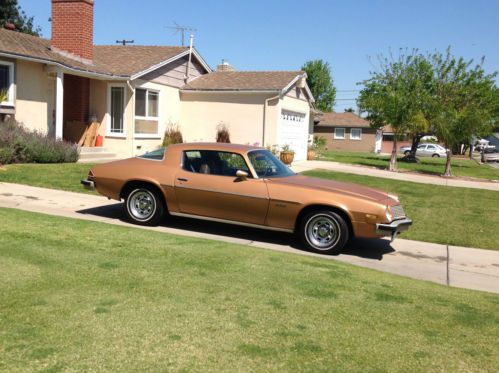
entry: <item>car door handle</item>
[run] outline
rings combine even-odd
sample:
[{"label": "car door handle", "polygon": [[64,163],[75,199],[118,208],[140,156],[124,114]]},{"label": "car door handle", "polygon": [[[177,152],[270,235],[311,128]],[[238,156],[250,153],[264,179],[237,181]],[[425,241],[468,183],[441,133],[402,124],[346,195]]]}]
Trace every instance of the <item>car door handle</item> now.
[{"label": "car door handle", "polygon": [[179,181],[187,182],[189,180],[185,178],[177,178],[178,182]]}]

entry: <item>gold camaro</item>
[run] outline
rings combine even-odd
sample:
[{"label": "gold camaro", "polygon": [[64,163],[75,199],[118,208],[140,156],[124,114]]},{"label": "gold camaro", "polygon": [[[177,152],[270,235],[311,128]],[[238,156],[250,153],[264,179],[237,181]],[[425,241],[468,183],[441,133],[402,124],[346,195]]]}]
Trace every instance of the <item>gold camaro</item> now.
[{"label": "gold camaro", "polygon": [[373,237],[390,236],[394,238],[400,232],[408,229],[412,222],[405,214],[397,197],[378,190],[352,184],[297,175],[266,149],[243,145],[214,143],[185,143],[173,145],[138,157],[93,166],[83,184],[86,188],[96,188],[98,192],[111,199],[124,200],[125,213],[131,222],[142,225],[157,225],[165,214],[236,224],[298,234],[307,249],[322,253],[338,253],[352,237]]}]

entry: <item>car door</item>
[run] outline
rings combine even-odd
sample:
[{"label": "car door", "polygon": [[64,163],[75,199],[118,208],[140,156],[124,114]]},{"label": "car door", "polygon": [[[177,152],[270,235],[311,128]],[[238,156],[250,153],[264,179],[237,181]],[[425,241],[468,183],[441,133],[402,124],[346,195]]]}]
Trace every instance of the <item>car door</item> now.
[{"label": "car door", "polygon": [[424,144],[418,146],[416,152],[416,156],[426,156],[426,145]]},{"label": "car door", "polygon": [[431,157],[432,155],[437,153],[437,149],[435,145],[430,145],[432,144],[428,145],[427,146],[427,155]]},{"label": "car door", "polygon": [[[197,150],[183,151],[183,158],[182,167],[175,176],[175,182],[174,186],[180,212],[184,214],[262,225],[264,224],[269,204],[269,198],[265,180],[253,178],[244,158],[238,153],[208,150]],[[248,173],[248,178],[244,179],[236,176],[237,169]]]}]

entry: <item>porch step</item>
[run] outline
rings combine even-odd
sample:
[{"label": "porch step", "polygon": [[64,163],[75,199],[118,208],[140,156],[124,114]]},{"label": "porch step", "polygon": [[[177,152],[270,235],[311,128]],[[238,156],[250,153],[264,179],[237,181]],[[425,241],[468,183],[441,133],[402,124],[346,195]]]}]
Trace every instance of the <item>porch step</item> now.
[{"label": "porch step", "polygon": [[115,153],[109,152],[106,148],[100,147],[80,147],[80,152],[79,163],[93,163],[108,162],[113,160],[118,159]]}]

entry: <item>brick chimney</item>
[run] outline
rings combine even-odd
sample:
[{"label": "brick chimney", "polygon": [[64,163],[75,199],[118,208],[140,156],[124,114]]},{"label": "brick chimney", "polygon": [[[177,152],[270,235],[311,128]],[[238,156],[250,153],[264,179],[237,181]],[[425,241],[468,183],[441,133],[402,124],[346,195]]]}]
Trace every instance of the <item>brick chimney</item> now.
[{"label": "brick chimney", "polygon": [[51,43],[52,49],[61,53],[69,57],[75,58],[90,64],[93,59],[93,12],[94,0],[52,0],[52,34]]}]

